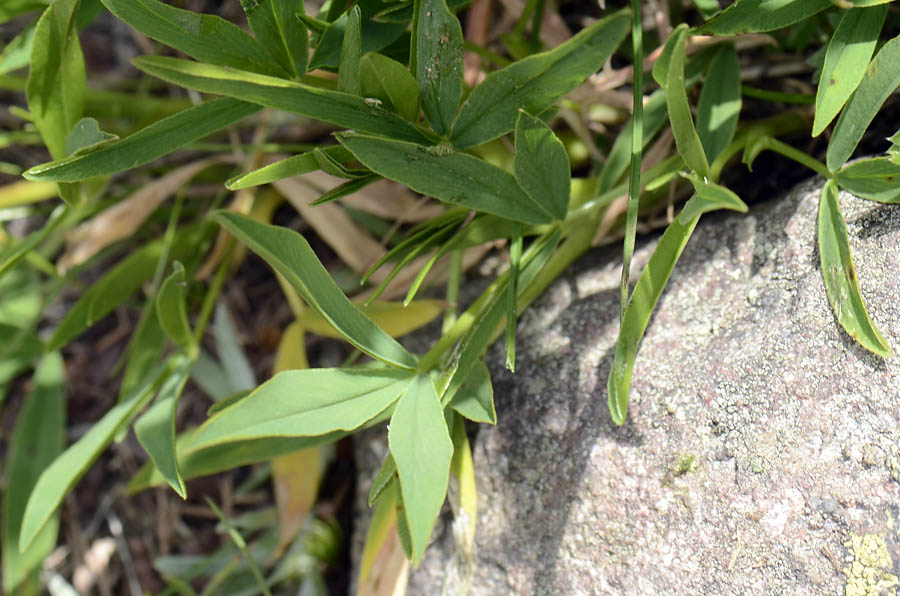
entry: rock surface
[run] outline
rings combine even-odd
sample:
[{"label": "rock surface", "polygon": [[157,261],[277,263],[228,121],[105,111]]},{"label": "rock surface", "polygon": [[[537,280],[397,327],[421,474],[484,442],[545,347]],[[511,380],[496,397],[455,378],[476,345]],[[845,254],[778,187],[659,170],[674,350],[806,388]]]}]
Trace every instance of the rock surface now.
[{"label": "rock surface", "polygon": [[[607,247],[584,256],[520,320],[516,375],[504,370],[501,345],[488,352],[499,422],[496,427],[481,426],[472,446],[479,494],[479,515],[473,567],[461,569],[449,523],[439,524],[425,561],[411,576],[407,595],[458,594],[458,588],[446,579],[471,573],[472,596],[518,594],[614,595],[871,595],[900,592],[900,359],[882,360],[856,345],[839,326],[826,300],[815,241],[816,210],[821,179],[799,186],[786,197],[742,215],[716,214],[704,217],[684,252],[644,337],[634,372],[631,409],[625,427],[614,427],[607,412],[606,383],[616,338],[620,250]],[[871,315],[896,352],[900,347],[900,207],[863,201],[842,193],[840,198],[863,294]],[[360,442],[359,451],[374,462],[359,485],[363,496],[380,462],[372,443]],[[642,267],[654,246],[651,241],[637,250],[635,267]]]}]

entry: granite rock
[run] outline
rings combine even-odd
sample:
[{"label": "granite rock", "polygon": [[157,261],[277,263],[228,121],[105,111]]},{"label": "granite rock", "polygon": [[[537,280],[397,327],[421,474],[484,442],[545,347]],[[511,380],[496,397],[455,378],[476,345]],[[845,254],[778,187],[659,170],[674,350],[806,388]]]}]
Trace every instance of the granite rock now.
[{"label": "granite rock", "polygon": [[[502,346],[493,346],[487,357],[494,381],[498,426],[480,426],[472,441],[480,503],[473,565],[466,566],[455,550],[449,510],[444,511],[425,561],[411,575],[407,595],[460,594],[459,578],[469,576],[472,596],[516,594],[615,595],[870,595],[900,592],[900,361],[879,359],[854,343],[839,326],[826,300],[815,241],[816,211],[822,179],[804,183],[777,201],[755,208],[747,215],[719,213],[704,217],[682,255],[643,340],[634,372],[628,423],[615,428],[607,411],[606,383],[618,331],[619,247],[597,249],[581,259],[520,318],[516,374],[504,369]],[[867,202],[843,193],[840,197],[862,290],[872,317],[896,352],[900,345],[900,207]],[[358,443],[362,459],[361,497],[378,468],[379,439],[370,434]],[[656,242],[646,240],[635,254],[635,273],[645,264]]]}]

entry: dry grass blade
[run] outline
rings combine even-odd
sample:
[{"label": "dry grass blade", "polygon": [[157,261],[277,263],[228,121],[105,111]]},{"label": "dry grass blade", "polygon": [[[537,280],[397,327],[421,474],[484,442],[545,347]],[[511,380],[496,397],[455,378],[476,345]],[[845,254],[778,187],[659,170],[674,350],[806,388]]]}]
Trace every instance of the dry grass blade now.
[{"label": "dry grass blade", "polygon": [[162,203],[202,170],[216,164],[235,162],[235,157],[228,155],[222,155],[189,163],[172,171],[142,187],[133,194],[74,229],[67,236],[67,249],[58,262],[58,268],[62,272],[85,262],[108,246],[133,234],[140,226]]}]

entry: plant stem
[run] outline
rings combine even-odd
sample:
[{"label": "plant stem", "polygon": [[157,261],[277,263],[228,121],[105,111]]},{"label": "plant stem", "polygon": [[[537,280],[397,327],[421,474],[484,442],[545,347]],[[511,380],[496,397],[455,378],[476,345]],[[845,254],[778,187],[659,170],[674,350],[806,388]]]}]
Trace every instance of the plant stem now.
[{"label": "plant stem", "polygon": [[631,156],[626,220],[623,253],[623,260],[620,291],[620,325],[623,321],[629,295],[629,279],[631,262],[634,249],[639,202],[643,128],[643,58],[641,12],[639,0],[631,0],[632,10],[632,35],[634,74],[633,97],[633,114],[631,132]]},{"label": "plant stem", "polygon": [[810,94],[779,92],[743,85],[741,87],[741,93],[746,96],[761,99],[768,101],[797,104],[813,104],[815,101],[815,96]]},{"label": "plant stem", "polygon": [[799,163],[807,167],[817,173],[827,178],[831,178],[832,174],[828,169],[826,165],[807,154],[773,137],[769,137],[763,141],[765,148],[774,151]]},{"label": "plant stem", "polygon": [[229,268],[231,264],[231,259],[234,248],[233,242],[226,250],[226,252],[219,264],[216,274],[208,289],[203,302],[200,313],[195,324],[194,335],[195,342],[198,346],[201,343],[205,330],[215,306],[217,300],[223,286]]}]

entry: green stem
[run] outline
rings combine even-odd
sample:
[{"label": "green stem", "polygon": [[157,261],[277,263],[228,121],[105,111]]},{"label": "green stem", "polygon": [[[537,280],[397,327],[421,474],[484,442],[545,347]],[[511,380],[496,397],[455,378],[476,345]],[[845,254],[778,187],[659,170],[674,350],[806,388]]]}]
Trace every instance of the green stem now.
[{"label": "green stem", "polygon": [[631,132],[631,158],[623,254],[623,261],[620,290],[620,324],[622,323],[629,296],[629,284],[630,268],[634,249],[639,202],[643,131],[643,70],[641,66],[643,62],[642,33],[640,5],[639,0],[631,0],[632,10],[632,31],[634,74],[633,97],[633,114]]},{"label": "green stem", "polygon": [[791,159],[805,166],[826,178],[831,178],[832,174],[828,169],[826,165],[807,154],[775,138],[769,137],[763,143],[765,148],[773,151]]},{"label": "green stem", "polygon": [[815,101],[815,96],[810,94],[778,92],[744,85],[741,85],[741,92],[744,96],[761,99],[768,101],[796,104],[813,104]]},{"label": "green stem", "polygon": [[232,242],[219,264],[216,274],[208,289],[203,302],[200,313],[195,324],[194,335],[195,342],[198,346],[201,343],[205,330],[215,306],[230,267],[234,246]]},{"label": "green stem", "polygon": [[710,166],[710,178],[711,182],[717,182],[725,165],[729,162],[732,157],[744,149],[750,141],[763,136],[773,136],[777,134],[784,135],[799,131],[808,129],[808,125],[805,119],[795,112],[789,111],[754,123],[738,132],[731,144],[718,156]]}]

